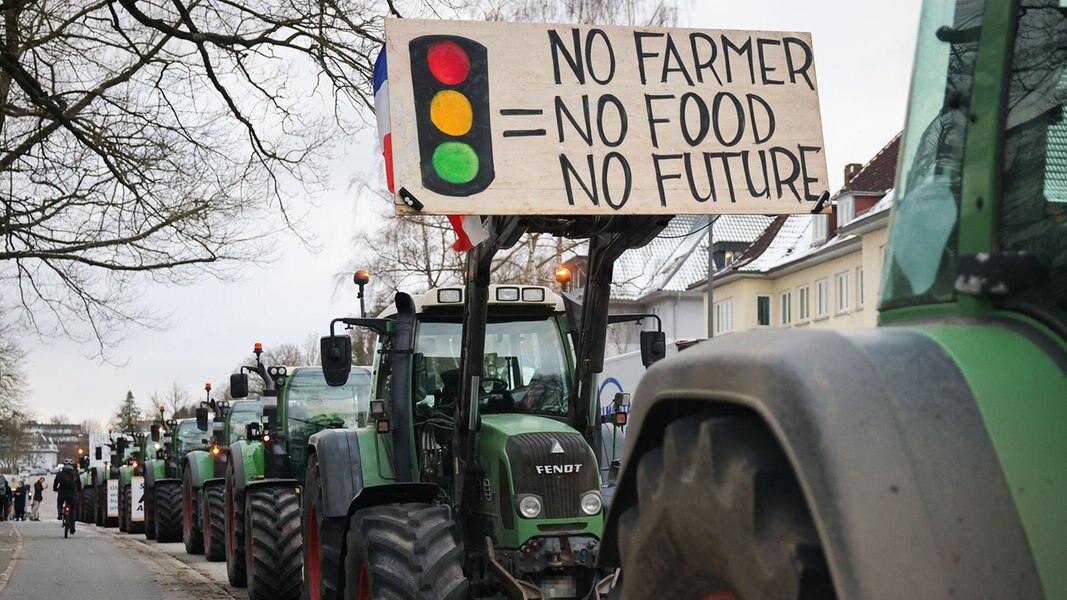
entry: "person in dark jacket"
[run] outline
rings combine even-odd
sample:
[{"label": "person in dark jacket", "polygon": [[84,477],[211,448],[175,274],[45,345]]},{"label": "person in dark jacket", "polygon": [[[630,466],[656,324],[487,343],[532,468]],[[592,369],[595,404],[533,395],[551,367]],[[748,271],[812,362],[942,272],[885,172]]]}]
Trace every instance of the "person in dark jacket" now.
[{"label": "person in dark jacket", "polygon": [[26,503],[27,495],[30,487],[25,483],[25,480],[20,479],[14,492],[14,503],[13,520],[25,521]]},{"label": "person in dark jacket", "polygon": [[30,520],[35,521],[39,521],[39,508],[40,504],[43,500],[43,496],[45,477],[40,477],[34,484],[34,488],[33,497],[31,505],[31,511]]},{"label": "person in dark jacket", "polygon": [[12,491],[5,477],[0,476],[0,521],[4,521],[8,519],[9,508]]},{"label": "person in dark jacket", "polygon": [[63,503],[69,504],[71,516],[70,531],[74,534],[76,519],[72,516],[77,515],[78,505],[78,493],[81,489],[81,480],[74,468],[72,459],[66,459],[62,470],[57,474],[53,484],[53,491],[57,492],[57,519],[62,520]]}]

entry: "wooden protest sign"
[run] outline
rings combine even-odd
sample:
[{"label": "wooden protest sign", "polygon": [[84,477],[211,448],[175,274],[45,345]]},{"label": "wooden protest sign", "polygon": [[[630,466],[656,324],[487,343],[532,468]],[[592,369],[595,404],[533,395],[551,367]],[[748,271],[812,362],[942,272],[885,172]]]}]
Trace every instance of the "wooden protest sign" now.
[{"label": "wooden protest sign", "polygon": [[[809,33],[700,30],[390,19],[386,27],[387,94],[394,190],[425,214],[783,214],[808,212],[828,186],[814,57]],[[411,210],[398,199],[398,211]]]}]

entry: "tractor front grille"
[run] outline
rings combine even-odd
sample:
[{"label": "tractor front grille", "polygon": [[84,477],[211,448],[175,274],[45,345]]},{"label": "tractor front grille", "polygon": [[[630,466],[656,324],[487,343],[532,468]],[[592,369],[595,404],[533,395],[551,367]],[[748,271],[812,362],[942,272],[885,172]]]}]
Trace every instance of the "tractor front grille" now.
[{"label": "tractor front grille", "polygon": [[543,505],[543,518],[555,519],[583,517],[580,507],[580,494],[598,489],[597,466],[594,455],[584,439],[578,433],[529,433],[512,436],[507,442],[506,451],[512,470],[515,495],[536,494],[541,498]]}]

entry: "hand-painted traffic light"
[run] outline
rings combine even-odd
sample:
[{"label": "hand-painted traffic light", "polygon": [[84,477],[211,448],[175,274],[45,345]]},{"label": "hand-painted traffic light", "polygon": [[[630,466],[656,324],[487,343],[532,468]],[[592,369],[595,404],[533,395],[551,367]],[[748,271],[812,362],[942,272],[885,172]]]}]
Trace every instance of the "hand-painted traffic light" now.
[{"label": "hand-painted traffic light", "polygon": [[468,39],[454,36],[433,35],[416,38],[409,45],[423,187],[446,196],[469,196],[484,190],[494,179],[490,117],[487,54],[485,46]]}]

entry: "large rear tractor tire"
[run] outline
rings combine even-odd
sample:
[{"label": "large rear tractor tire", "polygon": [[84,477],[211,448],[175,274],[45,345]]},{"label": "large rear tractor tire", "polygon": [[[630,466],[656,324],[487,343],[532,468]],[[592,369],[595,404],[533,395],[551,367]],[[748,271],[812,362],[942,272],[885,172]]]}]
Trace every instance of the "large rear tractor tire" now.
[{"label": "large rear tractor tire", "polygon": [[125,486],[124,496],[126,527],[127,532],[131,534],[140,534],[144,532],[144,521],[133,521],[133,512],[134,500],[132,492],[132,486]]},{"label": "large rear tractor tire", "polygon": [[84,490],[83,497],[83,504],[81,508],[81,512],[83,516],[83,522],[88,523],[94,523],[96,518],[95,492],[95,488],[89,487]]},{"label": "large rear tractor tire", "polygon": [[126,487],[120,487],[119,492],[119,496],[118,527],[120,532],[127,532],[127,512],[125,500],[126,498]]},{"label": "large rear tractor tire", "polygon": [[319,462],[316,454],[312,454],[308,461],[302,500],[304,547],[304,589],[303,596],[304,600],[339,600],[342,577],[342,560],[345,542],[344,531],[347,521],[347,517],[327,519],[324,515]]},{"label": "large rear tractor tire", "polygon": [[236,587],[244,587],[247,583],[245,555],[244,506],[244,495],[237,490],[235,472],[232,459],[227,465],[224,488],[225,504],[226,552],[227,574],[229,583]]},{"label": "large rear tractor tire", "polygon": [[203,543],[203,533],[201,529],[201,521],[199,515],[199,507],[198,490],[193,488],[190,469],[186,468],[183,476],[182,489],[182,538],[187,554],[193,555],[198,554],[203,554],[204,550]]},{"label": "large rear tractor tire", "polygon": [[156,540],[156,529],[154,515],[154,488],[150,488],[145,486],[145,521],[144,525],[145,529],[145,537],[149,540]]},{"label": "large rear tractor tire", "polygon": [[207,485],[203,490],[203,502],[201,509],[203,516],[203,544],[205,556],[208,561],[217,562],[225,560],[226,556],[225,533],[225,491],[223,485]]},{"label": "large rear tractor tire", "polygon": [[663,445],[641,456],[636,474],[637,502],[621,515],[618,528],[628,534],[618,537],[623,576],[621,599],[628,600],[651,598],[704,599],[764,598],[770,600],[828,600],[836,597],[819,538],[802,491],[785,454],[767,427],[755,417],[703,415],[684,417],[667,426]]},{"label": "large rear tractor tire", "polygon": [[455,525],[445,507],[413,503],[376,506],[360,510],[352,515],[349,527],[344,573],[344,593],[346,598],[369,600],[381,598],[400,598],[414,600],[450,600],[467,598],[468,582],[463,572],[463,552],[456,536]]},{"label": "large rear tractor tire", "polygon": [[154,520],[157,541],[161,543],[171,543],[181,541],[182,537],[182,492],[180,483],[175,481],[156,482],[154,489]]},{"label": "large rear tractor tire", "polygon": [[303,564],[300,501],[300,495],[295,488],[259,486],[247,489],[245,494],[246,534],[246,569],[249,600],[298,600],[301,596]]},{"label": "large rear tractor tire", "polygon": [[95,524],[100,527],[104,527],[107,500],[105,488],[98,486],[94,488],[97,500],[95,510]]}]

